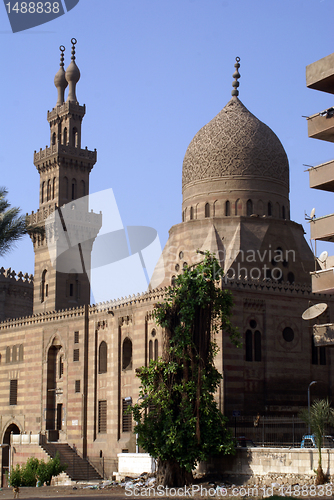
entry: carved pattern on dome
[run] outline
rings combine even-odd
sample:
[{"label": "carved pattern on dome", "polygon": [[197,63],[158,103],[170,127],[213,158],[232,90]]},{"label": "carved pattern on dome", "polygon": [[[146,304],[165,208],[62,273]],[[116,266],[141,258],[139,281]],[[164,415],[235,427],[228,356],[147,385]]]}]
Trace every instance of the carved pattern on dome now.
[{"label": "carved pattern on dome", "polygon": [[219,114],[199,131],[192,140],[186,152],[183,163],[183,173],[182,184],[184,188],[188,183],[199,180],[233,176],[241,176],[264,177],[278,180],[289,186],[289,169],[288,160],[284,148],[276,135],[269,127],[259,120],[236,98],[232,98]]}]

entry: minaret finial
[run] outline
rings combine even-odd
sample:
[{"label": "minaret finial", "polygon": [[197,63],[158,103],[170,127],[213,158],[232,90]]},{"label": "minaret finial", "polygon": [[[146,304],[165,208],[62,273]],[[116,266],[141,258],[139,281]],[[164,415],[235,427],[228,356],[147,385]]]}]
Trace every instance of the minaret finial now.
[{"label": "minaret finial", "polygon": [[72,51],[71,62],[69,66],[66,71],[66,79],[69,84],[69,91],[67,99],[67,102],[71,102],[78,103],[76,95],[76,85],[80,78],[80,72],[75,62],[75,46],[78,41],[74,38],[71,39],[72,47]]},{"label": "minaret finial", "polygon": [[236,96],[236,98],[239,94],[238,87],[239,87],[239,83],[238,79],[240,78],[240,74],[238,70],[239,70],[240,66],[239,61],[240,63],[240,57],[236,57],[236,63],[234,66],[236,69],[233,75],[232,75],[235,80],[232,84],[233,88],[232,93],[231,91],[232,96]]},{"label": "minaret finial", "polygon": [[64,93],[66,88],[68,84],[65,77],[64,64],[64,54],[65,48],[62,44],[59,48],[61,52],[60,61],[60,68],[57,73],[54,80],[54,83],[58,91],[58,97],[57,101],[56,106],[62,105],[64,102]]},{"label": "minaret finial", "polygon": [[75,61],[75,46],[77,42],[78,41],[74,38],[72,38],[71,41],[72,45],[72,49],[71,54],[72,54],[71,59],[73,61]]}]

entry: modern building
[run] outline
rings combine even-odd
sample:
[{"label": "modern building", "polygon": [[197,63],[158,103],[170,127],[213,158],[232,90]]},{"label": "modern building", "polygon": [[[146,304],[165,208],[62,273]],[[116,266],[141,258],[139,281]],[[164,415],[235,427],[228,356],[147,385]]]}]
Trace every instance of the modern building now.
[{"label": "modern building", "polygon": [[[117,468],[116,455],[123,451],[135,451],[132,417],[125,411],[138,397],[140,388],[135,370],[161,355],[163,332],[154,322],[152,312],[156,303],[163,300],[166,288],[186,265],[198,262],[198,249],[215,252],[226,274],[221,285],[232,291],[234,299],[233,321],[242,334],[243,346],[238,350],[221,331],[216,340],[220,349],[216,363],[223,377],[217,396],[220,409],[229,418],[236,409],[243,415],[293,415],[307,404],[307,386],[313,380],[319,381],[312,394],[319,397],[332,396],[334,379],[331,367],[334,361],[332,351],[313,344],[312,325],[302,321],[301,315],[313,300],[320,301],[321,296],[312,294],[310,272],[315,268],[313,255],[305,240],[303,227],[290,219],[289,192],[289,163],[282,144],[273,131],[253,115],[238,98],[239,59],[235,66],[232,98],[218,114],[195,135],[186,152],[183,163],[183,186],[182,221],[171,228],[168,241],[156,270],[157,276],[163,265],[164,279],[159,287],[137,296],[101,305],[89,305],[89,269],[78,268],[73,252],[80,252],[88,259],[101,223],[101,216],[84,209],[79,221],[76,216],[79,200],[89,192],[89,174],[96,161],[96,151],[81,148],[81,129],[86,107],[77,102],[75,90],[80,76],[73,43],[72,60],[65,73],[62,53],[60,69],[55,77],[58,99],[48,118],[50,129],[50,146],[34,154],[34,163],[40,174],[38,211],[28,216],[31,223],[42,227],[47,220],[45,237],[34,239],[35,266],[33,312],[0,322],[0,432],[2,448],[2,471],[32,455],[41,456],[46,453],[38,444],[65,445],[91,461],[105,456],[109,474]],[[61,218],[62,205],[73,204],[73,217],[69,220],[87,237],[81,247],[68,247],[61,275],[54,267],[46,245],[50,242],[64,254],[64,241],[55,229],[56,214]],[[333,315],[333,305],[330,301],[323,322],[329,323]],[[65,101],[67,83],[70,90]]]},{"label": "modern building", "polygon": [[[306,83],[308,88],[334,94],[334,53],[307,66],[306,71]],[[313,292],[331,295],[334,293],[334,256],[329,256],[326,251],[319,255],[317,259],[318,267],[311,274]],[[309,137],[331,142],[334,142],[334,108],[331,107],[308,117],[308,135]],[[332,160],[308,169],[310,186],[311,188],[326,191],[334,192],[334,160]],[[334,213],[316,218],[313,212],[310,222],[311,237],[315,242],[320,241],[334,242]],[[328,346],[334,344],[334,325],[331,323],[322,323],[318,320],[318,324],[314,326],[314,338],[317,346]]]}]

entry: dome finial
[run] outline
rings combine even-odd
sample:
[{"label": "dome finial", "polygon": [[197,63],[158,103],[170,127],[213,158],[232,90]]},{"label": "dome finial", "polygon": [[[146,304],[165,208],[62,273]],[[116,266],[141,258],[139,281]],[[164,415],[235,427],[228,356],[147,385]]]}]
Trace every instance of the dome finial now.
[{"label": "dome finial", "polygon": [[74,38],[72,38],[71,41],[72,45],[72,49],[71,54],[72,54],[71,59],[73,61],[75,61],[75,46],[77,42],[78,41]]},{"label": "dome finial", "polygon": [[232,96],[236,96],[236,98],[239,94],[239,91],[237,90],[239,86],[239,84],[238,79],[240,78],[240,74],[238,70],[240,67],[240,63],[239,65],[240,59],[240,57],[236,57],[236,64],[233,66],[237,69],[236,70],[233,75],[232,75],[235,80],[232,84],[233,88],[232,93],[231,91]]},{"label": "dome finial", "polygon": [[54,83],[58,91],[58,97],[57,101],[56,106],[61,105],[64,103],[64,93],[66,88],[68,84],[65,77],[64,64],[64,54],[65,48],[62,44],[59,48],[61,53],[60,60],[60,68],[55,76]]}]

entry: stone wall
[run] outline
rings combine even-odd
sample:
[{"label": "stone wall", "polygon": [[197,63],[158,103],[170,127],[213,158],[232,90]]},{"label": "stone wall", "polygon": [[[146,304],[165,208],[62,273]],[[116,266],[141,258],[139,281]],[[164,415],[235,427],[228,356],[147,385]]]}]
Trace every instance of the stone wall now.
[{"label": "stone wall", "polygon": [[[227,478],[232,482],[242,484],[248,483],[253,485],[270,486],[274,483],[281,485],[308,484],[314,484],[315,474],[313,470],[317,468],[318,462],[318,449],[285,448],[255,448],[238,449],[235,456],[229,456],[214,458],[204,463],[199,464],[198,469],[198,473],[209,473],[220,474]],[[334,449],[322,449],[322,464],[324,472],[329,478],[334,478]]]}]

